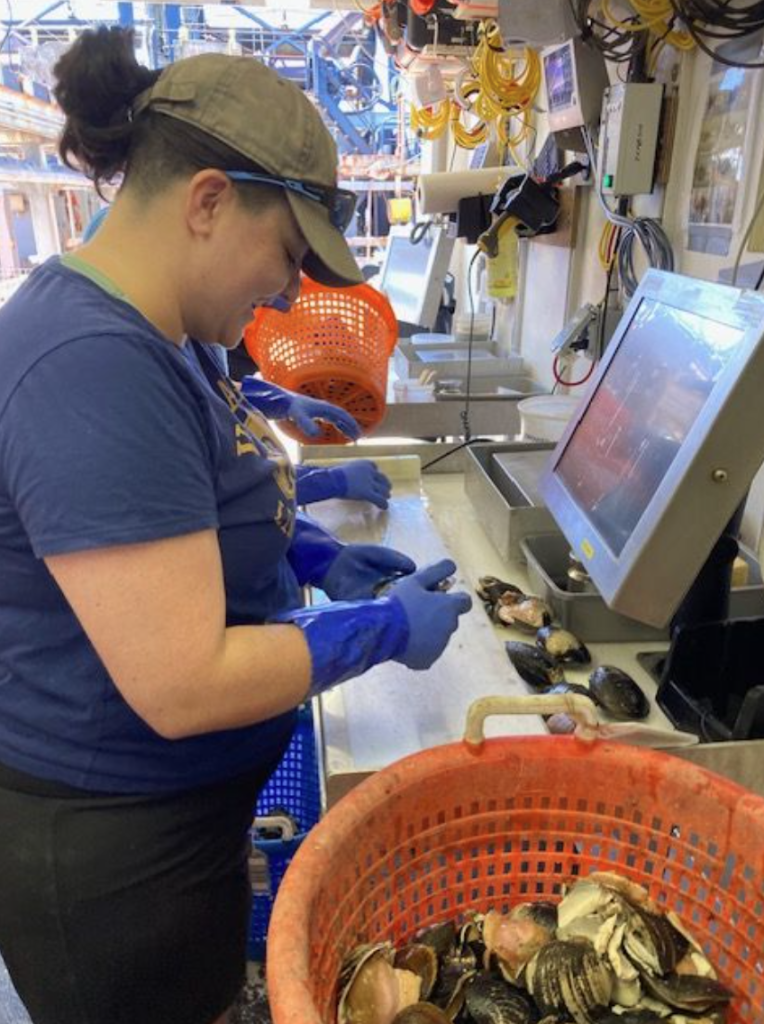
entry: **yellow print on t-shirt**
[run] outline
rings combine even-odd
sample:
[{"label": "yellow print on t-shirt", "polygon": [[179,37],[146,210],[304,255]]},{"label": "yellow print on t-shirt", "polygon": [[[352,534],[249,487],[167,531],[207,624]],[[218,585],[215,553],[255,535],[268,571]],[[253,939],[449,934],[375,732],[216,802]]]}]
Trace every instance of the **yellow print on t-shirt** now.
[{"label": "yellow print on t-shirt", "polygon": [[276,520],[279,527],[284,533],[291,533],[294,514],[288,511],[294,508],[295,488],[295,476],[294,469],[283,446],[271,429],[267,420],[244,399],[240,393],[228,380],[221,378],[216,382],[226,402],[236,418],[235,437],[237,455],[255,454],[267,459],[274,464],[274,478],[285,500],[280,502]]}]

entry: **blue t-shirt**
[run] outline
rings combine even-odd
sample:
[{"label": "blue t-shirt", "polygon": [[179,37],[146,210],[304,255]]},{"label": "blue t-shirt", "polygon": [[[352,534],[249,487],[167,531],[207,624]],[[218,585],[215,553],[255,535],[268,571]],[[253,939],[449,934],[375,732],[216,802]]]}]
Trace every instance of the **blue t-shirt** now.
[{"label": "blue t-shirt", "polygon": [[258,624],[275,612],[300,606],[300,589],[286,558],[294,523],[294,473],[287,456],[265,420],[248,406],[223,376],[162,336],[137,310],[54,257],[35,272],[0,311],[0,763],[32,775],[92,791],[142,793],[183,789],[218,781],[258,767],[279,754],[292,732],[294,712],[258,725],[172,741],[158,736],[123,700],[42,559],[56,554],[166,538],[206,529],[218,530],[225,581],[228,625]]}]

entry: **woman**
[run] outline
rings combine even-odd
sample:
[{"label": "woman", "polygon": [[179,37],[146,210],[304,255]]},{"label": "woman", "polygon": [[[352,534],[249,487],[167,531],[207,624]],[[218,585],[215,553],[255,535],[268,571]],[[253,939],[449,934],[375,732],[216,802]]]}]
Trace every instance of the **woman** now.
[{"label": "woman", "polygon": [[[242,980],[249,900],[245,861],[247,830],[256,796],[287,745],[300,702],[389,658],[420,669],[436,660],[470,603],[467,595],[435,592],[454,565],[444,562],[417,572],[404,555],[371,546],[343,545],[294,514],[294,471],[268,425],[220,375],[186,359],[185,337],[229,347],[237,343],[254,303],[296,298],[302,267],[319,281],[339,285],[360,279],[341,232],[353,202],[333,186],[337,153],[317,113],[303,94],[253,59],[204,54],[153,72],[136,64],[130,37],[119,29],[84,33],[58,63],[56,94],[66,116],[60,151],[99,183],[124,172],[122,189],[101,232],[76,254],[44,263],[0,311],[0,826],[0,952],[36,1024],[221,1024]],[[313,609],[301,609],[300,587],[319,584],[334,601]],[[378,600],[367,599],[385,576],[408,573]]]}]

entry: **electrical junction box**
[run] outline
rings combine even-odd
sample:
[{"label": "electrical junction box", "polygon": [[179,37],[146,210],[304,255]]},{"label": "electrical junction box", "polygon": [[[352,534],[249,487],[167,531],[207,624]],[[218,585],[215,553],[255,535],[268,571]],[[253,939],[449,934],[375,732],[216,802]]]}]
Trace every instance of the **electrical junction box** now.
[{"label": "electrical junction box", "polygon": [[499,22],[502,38],[505,44],[516,42],[538,47],[561,42],[579,34],[578,26],[572,12],[570,0],[499,0]]},{"label": "electrical junction box", "polygon": [[560,44],[542,50],[541,57],[546,88],[549,128],[552,133],[597,123],[602,107],[603,95],[609,83],[604,56],[596,47],[581,40],[572,38]]},{"label": "electrical junction box", "polygon": [[627,196],[650,193],[653,187],[656,152],[660,123],[663,89],[662,84],[620,83],[609,87],[603,99],[598,168],[600,189],[604,195]]}]

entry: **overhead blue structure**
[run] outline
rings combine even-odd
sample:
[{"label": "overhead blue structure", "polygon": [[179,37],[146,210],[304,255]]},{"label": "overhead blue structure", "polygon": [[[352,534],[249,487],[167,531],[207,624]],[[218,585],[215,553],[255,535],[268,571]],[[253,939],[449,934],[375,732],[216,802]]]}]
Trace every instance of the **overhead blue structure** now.
[{"label": "overhead blue structure", "polygon": [[[313,13],[300,23],[296,12],[260,8],[256,11],[241,4],[226,4],[225,17],[218,5],[211,6],[156,2],[137,8],[130,0],[117,0],[116,11],[118,25],[136,29],[136,45],[141,47],[140,59],[158,68],[188,53],[210,48],[227,50],[234,31],[237,50],[258,57],[311,94],[322,109],[342,151],[367,155],[394,147],[396,130],[396,107],[392,85],[396,75],[391,61],[375,60],[374,30],[364,24],[362,13],[329,11]],[[90,23],[77,17],[71,4],[63,0],[43,1],[38,11],[23,20],[11,15],[6,23],[0,18],[0,39],[4,28],[9,29],[9,52],[55,40],[65,43],[71,38],[71,29],[80,30]],[[103,10],[94,11],[94,24],[103,22]],[[230,12],[237,16],[232,24]]]},{"label": "overhead blue structure", "polygon": [[131,27],[135,24],[133,4],[130,2],[119,2],[117,6],[120,25],[124,27]]}]

